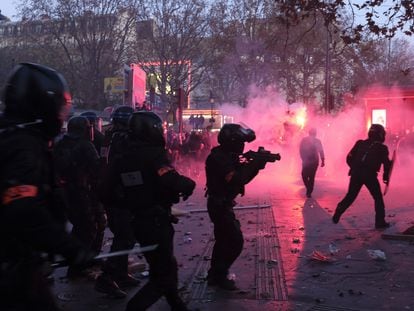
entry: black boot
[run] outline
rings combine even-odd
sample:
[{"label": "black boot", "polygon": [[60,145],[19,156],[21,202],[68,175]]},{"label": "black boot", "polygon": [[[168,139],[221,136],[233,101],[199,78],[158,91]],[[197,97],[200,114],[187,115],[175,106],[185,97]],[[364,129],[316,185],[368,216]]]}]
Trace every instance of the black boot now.
[{"label": "black boot", "polygon": [[114,277],[115,282],[116,282],[121,289],[125,289],[129,288],[136,287],[139,285],[140,285],[140,280],[136,278],[129,274],[128,274],[121,277]]},{"label": "black boot", "polygon": [[377,222],[375,224],[375,228],[378,229],[385,229],[390,227],[390,223],[389,223],[384,220],[383,221]]},{"label": "black boot", "polygon": [[100,275],[97,279],[95,285],[95,290],[102,293],[106,294],[110,298],[117,299],[121,299],[127,297],[127,293],[120,289],[118,285],[112,278],[108,276]]},{"label": "black boot", "polygon": [[171,311],[190,311],[190,309],[188,309],[184,301],[180,298],[178,294],[174,294],[170,295],[166,295],[166,297],[167,301],[171,308]]},{"label": "black boot", "polygon": [[345,211],[347,209],[342,206],[338,204],[336,208],[335,212],[332,218],[333,223],[337,224],[339,221],[341,216]]},{"label": "black boot", "polygon": [[238,289],[236,285],[234,280],[229,279],[226,277],[220,277],[208,276],[207,279],[208,285],[211,286],[215,286],[225,290],[233,291]]}]

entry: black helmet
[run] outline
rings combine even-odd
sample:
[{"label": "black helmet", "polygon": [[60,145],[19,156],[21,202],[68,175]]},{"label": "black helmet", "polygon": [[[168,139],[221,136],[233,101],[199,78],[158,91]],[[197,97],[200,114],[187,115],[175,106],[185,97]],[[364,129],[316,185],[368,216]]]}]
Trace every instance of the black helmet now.
[{"label": "black helmet", "polygon": [[141,111],[137,112],[134,112],[129,119],[128,125],[128,129],[132,136],[133,137],[151,144],[164,147],[165,145],[165,140],[163,130],[162,120],[158,115],[153,112],[147,111]]},{"label": "black helmet", "polygon": [[374,141],[378,141],[382,143],[385,141],[385,137],[386,133],[384,127],[380,124],[372,124],[368,132],[368,137],[369,139]]},{"label": "black helmet", "polygon": [[255,133],[254,131],[247,127],[243,126],[239,124],[227,123],[229,124],[224,124],[224,125],[221,129],[218,136],[218,140],[219,144],[225,144],[232,141],[245,142],[251,142],[256,139]]},{"label": "black helmet", "polygon": [[53,69],[42,65],[31,63],[21,63],[14,68],[5,85],[3,96],[3,101],[5,105],[4,115],[26,122],[40,121],[39,129],[49,138],[55,137],[59,133],[71,105],[71,98],[67,84],[63,76]]},{"label": "black helmet", "polygon": [[71,118],[70,118],[67,125],[67,130],[68,136],[75,138],[85,138],[90,140],[91,136],[91,126],[89,121],[86,117],[82,116],[75,116]]},{"label": "black helmet", "polygon": [[227,150],[233,152],[239,153],[243,152],[245,142],[249,142],[253,141],[256,137],[254,131],[246,127],[236,124],[229,123],[224,125],[221,129],[218,136],[218,143],[222,146]]},{"label": "black helmet", "polygon": [[112,124],[116,127],[128,128],[128,122],[129,118],[134,111],[133,107],[127,106],[121,106],[117,108],[116,108],[112,114],[111,113],[111,118]]},{"label": "black helmet", "polygon": [[95,112],[91,111],[87,111],[82,113],[78,116],[86,117],[89,121],[89,122],[91,125],[95,125],[96,121],[97,123],[98,118],[97,114]]},{"label": "black helmet", "polygon": [[86,117],[89,121],[90,125],[96,130],[101,131],[102,129],[102,121],[101,119],[95,112],[91,111],[87,111],[82,113],[78,116]]}]

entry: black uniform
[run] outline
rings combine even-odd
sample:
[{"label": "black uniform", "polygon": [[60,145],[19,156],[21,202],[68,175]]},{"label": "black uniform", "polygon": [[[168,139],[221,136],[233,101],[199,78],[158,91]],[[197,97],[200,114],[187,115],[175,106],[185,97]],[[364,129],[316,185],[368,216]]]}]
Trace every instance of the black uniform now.
[{"label": "black uniform", "polygon": [[119,172],[113,175],[113,183],[112,187],[122,205],[130,210],[134,216],[133,227],[136,239],[141,246],[158,245],[154,251],[143,253],[150,267],[149,280],[128,303],[127,309],[132,311],[145,310],[158,300],[161,296],[165,296],[172,310],[188,310],[178,294],[178,281],[177,264],[173,250],[174,229],[172,223],[175,219],[171,214],[171,206],[179,201],[180,196],[187,197],[191,195],[195,187],[194,181],[177,173],[175,169],[171,166],[165,146],[161,120],[155,113],[142,111],[134,113],[129,120],[129,131],[122,157],[113,166],[113,172]]},{"label": "black uniform", "polygon": [[[103,210],[97,210],[97,205],[93,204],[96,191],[99,165],[99,160],[98,155],[92,143],[84,138],[72,137],[68,135],[64,135],[62,139],[55,144],[54,151],[57,162],[57,169],[60,182],[63,188],[68,205],[67,213],[69,220],[73,225],[71,234],[84,244],[90,250],[99,253],[101,248],[102,240],[102,236],[97,236],[98,232],[102,232],[101,217],[104,212]],[[68,271],[68,277],[75,277],[82,273],[71,268]]]},{"label": "black uniform", "polygon": [[[108,185],[111,179],[110,172],[113,165],[117,160],[117,156],[122,155],[123,147],[123,142],[127,135],[128,123],[129,117],[134,111],[133,107],[125,106],[120,106],[112,113],[111,117],[112,127],[105,131],[105,137],[102,149],[106,150],[105,155],[103,169],[103,176],[101,194],[102,203],[104,204],[108,220],[108,225],[113,234],[113,238],[111,248],[111,252],[129,249],[133,248],[136,242],[131,225],[132,215],[130,211],[122,205],[122,200],[118,200],[116,195],[111,195],[114,190]],[[114,298],[123,298],[128,295],[119,288],[127,288],[139,285],[139,280],[135,278],[128,273],[128,255],[113,257],[108,258],[102,268],[103,273],[96,279],[95,290],[105,293]]]},{"label": "black uniform", "polygon": [[178,280],[177,271],[177,263],[173,251],[173,245],[174,229],[172,225],[171,206],[179,200],[178,194],[183,183],[188,182],[170,166],[165,149],[144,144],[131,142],[128,146],[129,152],[125,157],[122,162],[128,165],[123,171],[131,176],[123,175],[126,187],[124,203],[132,212],[134,216],[133,225],[136,239],[141,246],[158,245],[155,251],[144,253],[146,259],[150,267],[150,278],[147,284],[132,298],[128,304],[127,310],[144,310],[148,308],[162,296],[166,297],[171,306],[178,304],[177,284]]},{"label": "black uniform", "polygon": [[[47,144],[37,132],[23,129],[17,129],[10,132],[1,133],[0,144],[0,158],[1,172],[0,176],[2,200],[0,210],[0,237],[2,248],[0,256],[0,310],[33,310],[57,310],[53,297],[49,291],[43,272],[44,261],[40,255],[40,251],[54,254],[63,254],[73,262],[81,248],[79,244],[72,241],[66,233],[61,218],[57,221],[54,215],[63,215],[57,204],[56,197],[57,191],[53,176],[53,171],[51,166],[52,160]],[[11,306],[18,306],[22,309],[12,309]]]},{"label": "black uniform", "polygon": [[94,256],[85,250],[65,232],[63,213],[59,202],[54,174],[52,154],[49,149],[50,142],[60,131],[65,108],[68,108],[70,101],[66,83],[61,75],[52,69],[38,64],[24,63],[16,66],[6,83],[3,100],[6,107],[4,114],[0,119],[0,219],[0,310],[20,310],[47,311],[58,310],[45,278],[45,260],[41,254],[61,254],[74,264],[89,263]]},{"label": "black uniform", "polygon": [[[338,223],[341,215],[345,212],[354,201],[359,193],[363,185],[366,186],[374,200],[375,204],[375,227],[380,228],[388,227],[390,225],[385,222],[385,210],[383,197],[377,176],[382,164],[384,169],[383,180],[386,184],[389,179],[390,164],[388,147],[383,144],[383,139],[376,139],[376,137],[371,137],[365,140],[358,140],[348,154],[346,161],[350,168],[349,174],[350,178],[348,191],[345,197],[338,204],[333,219],[333,223]],[[385,136],[385,130],[383,135]]]},{"label": "black uniform", "polygon": [[244,148],[244,142],[254,140],[248,140],[237,135],[241,126],[234,124],[227,124],[222,129],[219,135],[219,146],[213,148],[206,161],[207,197],[207,205],[209,216],[214,225],[214,230],[215,242],[212,255],[211,263],[211,267],[208,273],[208,280],[210,285],[217,285],[225,289],[235,289],[234,282],[227,279],[229,269],[240,254],[243,248],[243,235],[240,227],[240,223],[236,217],[233,208],[236,204],[234,200],[238,194],[244,195],[244,186],[252,180],[264,166],[266,164],[258,161],[253,161],[249,163],[240,163],[239,156]]},{"label": "black uniform", "polygon": [[[126,205],[125,207],[123,198],[118,196],[120,190],[116,188],[112,188],[114,184],[114,170],[120,159],[122,162],[122,155],[125,148],[127,134],[125,130],[123,131],[112,131],[105,134],[112,133],[108,154],[108,163],[106,168],[104,177],[101,197],[104,204],[108,220],[108,226],[113,234],[113,238],[110,250],[114,252],[122,250],[132,249],[136,242],[131,223],[133,217],[131,212]],[[139,285],[139,281],[131,276],[128,271],[128,255],[108,258],[102,268],[103,274],[98,277],[95,289],[101,292],[104,292],[115,298],[121,298],[127,295],[118,289]]]},{"label": "black uniform", "polygon": [[[231,266],[240,254],[243,248],[243,235],[240,226],[240,222],[236,217],[233,208],[236,204],[234,200],[238,194],[244,194],[244,185],[251,181],[257,174],[259,169],[248,167],[239,163],[239,158],[237,154],[226,152],[219,146],[213,148],[206,161],[207,193],[208,197],[207,204],[208,211],[210,218],[214,225],[215,244],[214,245],[209,273],[209,278],[221,280],[226,279]],[[228,182],[225,177],[232,173],[234,175]]]}]

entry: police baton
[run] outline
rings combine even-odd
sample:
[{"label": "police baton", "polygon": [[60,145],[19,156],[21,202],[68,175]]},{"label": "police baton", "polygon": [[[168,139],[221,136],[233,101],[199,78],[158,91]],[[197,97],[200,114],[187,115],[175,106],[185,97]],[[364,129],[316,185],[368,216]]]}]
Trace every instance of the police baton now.
[{"label": "police baton", "polygon": [[[94,257],[94,260],[101,260],[107,258],[120,256],[136,254],[143,253],[155,250],[158,246],[158,244],[154,244],[156,245],[152,245],[141,247],[135,247],[132,249],[124,250],[113,252],[108,253],[100,254]],[[66,259],[61,261],[57,261],[51,264],[52,268],[57,268],[62,267],[70,265],[69,264]]]},{"label": "police baton", "polygon": [[154,244],[156,245],[152,245],[141,247],[136,247],[132,249],[128,250],[124,250],[97,255],[94,259],[99,260],[99,259],[103,259],[111,257],[121,256],[147,252],[155,250],[158,246],[158,244]]}]

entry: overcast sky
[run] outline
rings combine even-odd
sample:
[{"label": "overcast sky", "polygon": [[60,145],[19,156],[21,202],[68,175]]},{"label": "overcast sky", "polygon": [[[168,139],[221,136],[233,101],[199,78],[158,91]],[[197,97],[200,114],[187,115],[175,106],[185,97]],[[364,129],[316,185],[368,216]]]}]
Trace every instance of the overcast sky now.
[{"label": "overcast sky", "polygon": [[1,0],[0,2],[0,6],[1,14],[6,16],[10,18],[12,20],[18,20],[12,16],[17,14],[15,7],[17,6],[16,1],[17,0]]}]

